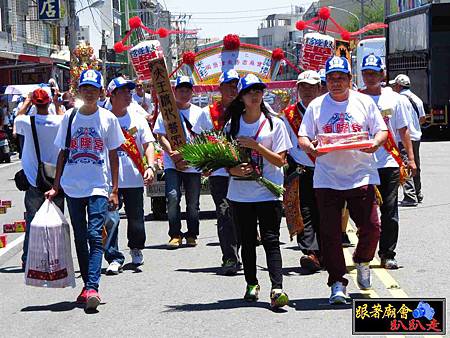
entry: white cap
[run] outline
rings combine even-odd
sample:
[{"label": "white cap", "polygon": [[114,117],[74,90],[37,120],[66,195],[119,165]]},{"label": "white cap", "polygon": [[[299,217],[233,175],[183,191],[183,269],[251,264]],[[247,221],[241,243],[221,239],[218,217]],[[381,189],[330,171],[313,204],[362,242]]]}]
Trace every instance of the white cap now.
[{"label": "white cap", "polygon": [[296,84],[305,83],[312,85],[320,84],[321,80],[321,78],[319,74],[315,71],[311,70],[307,70],[303,72],[298,76]]},{"label": "white cap", "polygon": [[405,87],[410,87],[410,78],[406,75],[404,74],[400,74],[396,76],[394,80],[389,81],[389,84],[392,85],[394,84],[398,84]]}]

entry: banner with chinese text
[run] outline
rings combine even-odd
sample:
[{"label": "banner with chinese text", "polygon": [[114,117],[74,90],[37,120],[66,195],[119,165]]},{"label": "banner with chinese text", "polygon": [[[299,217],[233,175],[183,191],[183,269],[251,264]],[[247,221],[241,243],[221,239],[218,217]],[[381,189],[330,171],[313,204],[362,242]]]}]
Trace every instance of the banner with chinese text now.
[{"label": "banner with chinese text", "polygon": [[196,84],[217,84],[221,73],[230,69],[234,69],[242,76],[251,73],[259,77],[262,81],[267,82],[271,79],[272,73],[275,68],[276,64],[272,59],[272,52],[257,46],[242,44],[238,50],[228,51],[230,50],[223,50],[221,46],[206,49],[197,53],[193,67],[193,75]]}]

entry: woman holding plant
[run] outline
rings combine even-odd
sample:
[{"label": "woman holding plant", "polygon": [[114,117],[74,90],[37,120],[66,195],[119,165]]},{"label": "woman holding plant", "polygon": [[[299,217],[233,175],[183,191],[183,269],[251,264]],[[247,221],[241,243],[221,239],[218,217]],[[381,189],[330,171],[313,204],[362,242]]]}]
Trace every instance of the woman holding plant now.
[{"label": "woman holding plant", "polygon": [[263,102],[263,96],[266,85],[255,75],[249,74],[239,80],[238,87],[238,95],[228,109],[231,119],[226,127],[227,134],[231,139],[235,139],[242,148],[241,158],[245,159],[243,163],[228,169],[231,176],[227,197],[232,203],[233,218],[241,237],[242,253],[242,258],[247,287],[244,299],[248,301],[257,301],[260,288],[256,275],[256,240],[257,224],[259,224],[262,243],[266,254],[267,264],[272,285],[271,297],[271,307],[277,308],[287,305],[289,301],[287,294],[282,290],[282,261],[279,242],[279,232],[282,214],[282,207],[280,199],[280,194],[276,194],[266,186],[257,182],[256,178],[260,176],[276,185],[283,185],[283,174],[282,167],[286,161],[286,151],[292,147],[286,128],[282,120],[270,114]]}]

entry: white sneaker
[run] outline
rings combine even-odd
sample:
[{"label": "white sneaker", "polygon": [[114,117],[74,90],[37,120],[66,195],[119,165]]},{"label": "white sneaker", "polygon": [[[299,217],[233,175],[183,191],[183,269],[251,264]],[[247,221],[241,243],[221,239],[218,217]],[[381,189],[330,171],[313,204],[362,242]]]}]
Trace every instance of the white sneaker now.
[{"label": "white sneaker", "polygon": [[356,263],[357,275],[357,283],[359,288],[363,290],[366,290],[371,288],[372,284],[369,262],[364,262],[366,263]]},{"label": "white sneaker", "polygon": [[121,272],[122,268],[122,266],[119,262],[115,261],[114,261],[110,263],[106,270],[106,274],[109,275],[117,275]]},{"label": "white sneaker", "polygon": [[144,258],[141,250],[139,249],[130,249],[130,253],[132,260],[132,264],[137,265],[135,266],[143,265],[144,263]]},{"label": "white sneaker", "polygon": [[331,294],[329,299],[329,303],[332,304],[346,304],[346,286],[345,286],[340,282],[335,282],[331,287]]}]

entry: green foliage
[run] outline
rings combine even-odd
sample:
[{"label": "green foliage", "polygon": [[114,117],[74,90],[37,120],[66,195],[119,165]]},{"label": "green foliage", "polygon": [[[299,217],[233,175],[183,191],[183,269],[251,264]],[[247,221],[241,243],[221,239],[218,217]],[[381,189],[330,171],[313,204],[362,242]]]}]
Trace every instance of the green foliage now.
[{"label": "green foliage", "polygon": [[[235,140],[228,140],[222,132],[212,131],[206,131],[196,137],[192,143],[183,145],[179,150],[185,160],[193,167],[203,172],[211,172],[223,168],[231,168],[245,162],[249,161],[248,157],[243,150]],[[278,197],[282,196],[284,192],[284,188],[259,175],[254,171],[249,177],[245,177],[244,179],[254,180],[266,188]]]},{"label": "green foliage", "polygon": [[[385,16],[384,5],[383,1],[370,1],[365,0],[367,3],[364,8],[364,26],[370,23],[379,22],[384,22]],[[360,29],[358,20],[353,16],[349,16],[349,20],[347,24],[342,26],[351,33]],[[379,29],[368,32],[369,35],[383,35],[385,30]],[[397,6],[395,1],[391,1],[391,14],[397,13]],[[361,19],[361,10],[354,12]]]}]

